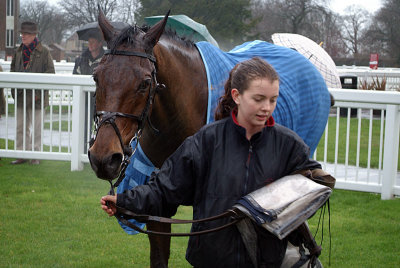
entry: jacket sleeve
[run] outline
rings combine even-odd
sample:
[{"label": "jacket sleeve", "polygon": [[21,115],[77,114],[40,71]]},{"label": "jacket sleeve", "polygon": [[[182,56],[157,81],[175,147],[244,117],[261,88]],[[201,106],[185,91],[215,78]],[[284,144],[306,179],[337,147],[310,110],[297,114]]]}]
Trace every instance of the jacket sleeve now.
[{"label": "jacket sleeve", "polygon": [[73,74],[81,74],[80,67],[79,69],[81,61],[81,57],[79,57],[75,59],[74,69],[73,70]]},{"label": "jacket sleeve", "polygon": [[11,62],[10,71],[11,72],[15,72],[16,56],[17,58],[16,52],[15,52]]},{"label": "jacket sleeve", "polygon": [[289,162],[288,166],[290,167],[290,174],[295,173],[301,170],[308,170],[321,169],[321,167],[320,163],[314,160],[309,157],[310,153],[310,150],[308,146],[299,138],[294,144],[291,156],[289,158]]},{"label": "jacket sleeve", "polygon": [[51,55],[49,51],[47,50],[46,49],[47,53],[46,53],[47,55],[47,59],[45,63],[45,68],[44,73],[55,73],[55,69],[52,56]]},{"label": "jacket sleeve", "polygon": [[193,205],[196,180],[196,173],[199,155],[197,143],[193,137],[188,137],[181,145],[164,163],[158,172],[153,174],[147,184],[138,186],[117,196],[117,206],[125,208],[139,214],[146,214],[158,216],[170,217],[174,215],[179,205]]}]

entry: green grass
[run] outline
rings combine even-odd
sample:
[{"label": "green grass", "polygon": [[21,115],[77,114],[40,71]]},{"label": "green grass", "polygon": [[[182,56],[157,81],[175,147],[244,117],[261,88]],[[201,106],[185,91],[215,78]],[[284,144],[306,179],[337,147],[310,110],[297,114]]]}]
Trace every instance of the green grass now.
[{"label": "green grass", "polygon": [[[51,109],[50,107],[52,107],[53,114],[58,114],[60,109],[60,107],[57,105],[53,105],[55,106],[47,106],[45,109],[45,113],[48,114],[49,114]],[[8,104],[8,116],[14,116],[15,114],[15,104]],[[62,114],[67,114],[68,112],[68,106],[64,105],[65,106],[61,106],[61,109]],[[70,111],[72,114],[72,107],[70,107]]]},{"label": "green grass", "polygon": [[[61,146],[61,151],[60,150],[60,148],[57,146],[52,146],[52,152],[62,152],[68,152],[68,148],[66,147],[62,147]],[[13,150],[14,148],[14,140],[8,140],[8,147],[9,151],[10,149]],[[5,139],[0,139],[0,149],[5,149]],[[43,146],[43,151],[46,152],[50,152],[50,146],[46,145]]]},{"label": "green grass", "polygon": [[[370,166],[373,168],[378,168],[379,163],[380,133],[381,125],[381,120],[373,120],[371,140],[371,158]],[[368,163],[368,156],[369,124],[370,124],[369,119],[362,119],[361,123],[360,154],[359,167],[367,167]],[[350,121],[349,148],[349,152],[348,161],[349,165],[356,165],[357,147],[358,123],[358,118],[351,118]],[[346,148],[347,118],[340,117],[339,126],[338,158],[338,163],[345,164]],[[336,121],[337,123],[336,117],[330,117],[328,123],[328,147],[327,161],[331,163],[335,163],[335,153]],[[317,161],[323,161],[325,144],[325,131],[317,148]],[[398,167],[400,170],[400,156],[398,162]],[[382,158],[383,156],[383,148],[382,150]]]},{"label": "green grass", "polygon": [[[67,132],[69,130],[70,131],[72,131],[72,121],[70,121],[70,125],[68,130],[68,126],[68,121],[63,121],[65,120],[61,121],[61,131],[63,131]],[[60,125],[58,119],[57,121],[53,121],[52,126],[52,130],[55,131],[59,131],[59,127]],[[44,129],[50,129],[50,122],[45,122],[44,125]]]},{"label": "green grass", "polygon": [[[0,162],[0,194],[2,198],[0,209],[0,267],[149,267],[149,245],[147,237],[143,234],[132,236],[125,234],[113,218],[109,218],[100,208],[99,200],[109,189],[108,183],[97,179],[88,165],[81,172],[70,172],[70,162],[54,161],[42,161],[38,167],[27,164],[15,166],[9,164],[12,160],[3,158]],[[400,199],[384,201],[380,200],[380,195],[339,190],[335,190],[331,198],[331,222],[332,244],[331,267],[397,267],[400,262]],[[190,267],[184,257],[188,238],[172,238],[170,267]],[[328,247],[329,243],[326,218],[323,245],[322,262],[328,268]],[[189,219],[191,215],[191,207],[180,207],[177,217]],[[311,229],[315,233],[318,213],[309,221]],[[174,226],[176,232],[189,231],[189,226]]]},{"label": "green grass", "polygon": [[[400,199],[380,201],[380,195],[376,194],[338,190],[334,190],[330,200],[331,208],[331,230],[332,238],[331,267],[398,267],[400,260],[400,213]],[[329,249],[328,222],[327,218],[324,227],[323,253],[320,258],[325,267],[328,267],[329,259]],[[316,226],[318,221],[319,211],[313,218],[309,220],[311,230],[316,230]],[[316,239],[319,244],[321,240],[321,231]]]},{"label": "green grass", "polygon": [[[8,104],[8,116],[14,116],[15,114],[15,105],[13,104]],[[62,120],[61,123],[61,131],[68,131],[68,125],[68,121]],[[55,131],[59,131],[59,122],[58,120],[54,120],[52,126],[52,130]],[[60,107],[58,106],[52,106],[53,115],[58,115],[59,113]],[[61,113],[65,115],[66,114],[68,114],[68,106],[61,106]],[[50,129],[50,123],[45,121],[44,125],[44,129]],[[50,106],[49,106],[45,108],[45,114],[49,114],[51,109]],[[70,123],[70,127],[69,129],[72,130],[72,120]],[[72,108],[71,106],[70,111],[72,114]]]}]

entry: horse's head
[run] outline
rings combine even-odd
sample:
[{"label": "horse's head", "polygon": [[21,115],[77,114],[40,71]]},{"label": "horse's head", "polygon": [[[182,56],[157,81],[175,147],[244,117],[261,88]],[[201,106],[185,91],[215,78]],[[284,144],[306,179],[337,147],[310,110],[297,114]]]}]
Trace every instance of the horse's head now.
[{"label": "horse's head", "polygon": [[153,49],[163,32],[168,16],[152,27],[145,32],[136,26],[130,26],[118,32],[106,18],[100,9],[98,21],[108,48],[93,76],[96,83],[96,124],[95,135],[91,142],[91,146],[88,153],[89,158],[92,168],[99,178],[110,180],[116,177],[121,169],[121,163],[129,156],[130,146],[130,141],[135,137],[139,136],[150,113],[152,102],[157,86],[155,60]]}]

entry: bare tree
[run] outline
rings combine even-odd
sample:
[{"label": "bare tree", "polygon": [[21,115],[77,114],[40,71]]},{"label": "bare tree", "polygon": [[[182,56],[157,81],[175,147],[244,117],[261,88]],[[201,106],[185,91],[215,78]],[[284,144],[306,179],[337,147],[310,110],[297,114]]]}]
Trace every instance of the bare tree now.
[{"label": "bare tree", "polygon": [[397,65],[400,65],[400,1],[396,0],[383,0],[383,6],[376,14],[366,33],[365,38],[366,42],[365,45],[371,50],[375,53],[380,51],[380,54],[388,54],[391,58],[396,59]]},{"label": "bare tree", "polygon": [[40,40],[47,44],[56,43],[60,43],[64,37],[65,33],[68,31],[69,25],[65,19],[63,13],[54,6],[50,5],[47,1],[37,1],[32,0],[25,2],[21,5],[20,14],[21,18],[19,19],[22,21],[31,21],[35,22],[38,26],[39,32],[38,36]]},{"label": "bare tree", "polygon": [[345,9],[345,14],[343,17],[343,24],[342,28],[343,34],[343,39],[349,52],[353,54],[355,58],[361,54],[360,47],[361,49],[362,37],[364,32],[366,28],[367,18],[371,16],[367,10],[359,6],[355,5],[351,5]]},{"label": "bare tree", "polygon": [[270,37],[274,33],[284,32],[301,34],[319,43],[323,42],[324,48],[332,55],[336,56],[344,53],[343,43],[339,41],[341,38],[338,23],[339,19],[337,15],[333,13],[327,8],[328,0],[323,1],[303,0],[298,1],[292,0],[259,0],[254,2],[252,10],[255,17],[261,17],[260,21],[256,26],[254,30],[264,40],[270,41]]},{"label": "bare tree", "polygon": [[340,30],[340,23],[342,19],[339,15],[329,11],[325,11],[323,16],[318,16],[314,18],[313,22],[312,31],[308,33],[308,37],[317,42],[321,43],[321,45],[327,52],[331,57],[341,57],[345,55],[346,51],[345,43],[342,38],[342,34]]},{"label": "bare tree", "polygon": [[119,21],[128,22],[126,23],[132,24],[136,22],[135,13],[141,6],[140,0],[119,0],[118,3],[118,11],[116,15],[115,13],[115,19]]},{"label": "bare tree", "polygon": [[323,16],[326,14],[326,9],[322,4],[321,6],[321,1],[311,0],[282,0],[280,1],[276,1],[278,10],[280,10],[281,22],[285,24],[289,32],[294,33],[302,34],[303,33],[312,32],[315,28],[315,23],[313,23],[315,18]]},{"label": "bare tree", "polygon": [[135,13],[137,9],[141,6],[140,0],[64,0],[59,2],[63,9],[64,9],[65,15],[75,28],[77,28],[87,23],[93,22],[97,21],[98,13],[99,13],[98,6],[102,9],[107,18],[112,21],[119,21],[126,22],[132,24],[135,22]]},{"label": "bare tree", "polygon": [[74,26],[80,26],[88,23],[97,21],[98,12],[98,5],[102,9],[105,15],[112,21],[114,16],[117,12],[118,2],[117,0],[64,0],[58,3],[64,8],[65,15],[68,20]]}]

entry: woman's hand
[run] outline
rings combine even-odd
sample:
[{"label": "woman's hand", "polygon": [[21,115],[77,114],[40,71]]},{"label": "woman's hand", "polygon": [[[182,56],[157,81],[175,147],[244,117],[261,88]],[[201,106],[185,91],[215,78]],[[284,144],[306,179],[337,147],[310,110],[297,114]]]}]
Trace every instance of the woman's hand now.
[{"label": "woman's hand", "polygon": [[114,215],[115,214],[117,210],[116,207],[117,197],[116,195],[112,196],[113,195],[106,195],[108,196],[103,196],[100,201],[101,205],[101,207],[110,217]]}]

